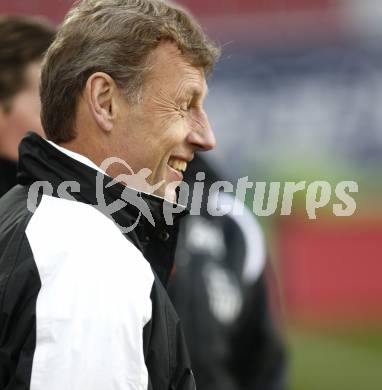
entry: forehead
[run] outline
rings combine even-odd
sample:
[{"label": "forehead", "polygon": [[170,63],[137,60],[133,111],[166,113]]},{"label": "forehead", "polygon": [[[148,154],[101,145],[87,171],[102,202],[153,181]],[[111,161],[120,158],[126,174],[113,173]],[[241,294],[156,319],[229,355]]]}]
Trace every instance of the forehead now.
[{"label": "forehead", "polygon": [[172,92],[190,91],[203,95],[205,95],[207,91],[207,85],[203,69],[193,66],[181,52],[175,43],[166,41],[159,44],[159,45],[153,52],[150,59],[151,65],[151,69],[148,81],[148,86],[158,85],[158,84]]}]

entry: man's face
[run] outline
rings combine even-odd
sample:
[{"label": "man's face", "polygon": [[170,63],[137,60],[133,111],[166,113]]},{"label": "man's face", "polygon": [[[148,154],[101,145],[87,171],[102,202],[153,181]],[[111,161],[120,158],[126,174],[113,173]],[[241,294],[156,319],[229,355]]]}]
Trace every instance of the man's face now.
[{"label": "man's face", "polygon": [[[203,108],[203,104],[207,91],[207,87],[203,69],[192,67],[174,43],[164,42],[153,52],[151,60],[153,66],[145,82],[142,93],[142,101],[134,105],[124,103],[123,112],[119,125],[122,130],[120,142],[122,148],[120,155],[131,167],[136,174],[141,168],[149,168],[152,172],[147,181],[152,185],[164,180],[166,184],[177,181],[182,181],[183,177],[182,173],[187,167],[187,163],[192,160],[196,151],[209,150],[215,146],[215,138],[209,124],[207,116]],[[163,197],[165,193],[165,184],[155,194]],[[175,190],[169,194],[169,200],[175,200]]]},{"label": "man's face", "polygon": [[24,88],[11,99],[9,106],[9,110],[5,110],[1,106],[1,122],[0,137],[2,146],[0,152],[6,157],[14,160],[18,160],[18,146],[21,140],[27,131],[32,130],[43,136],[43,131],[40,119],[40,110],[41,108],[39,94],[39,86],[41,67],[40,62],[35,62],[27,66],[25,70],[25,77],[26,83]]}]

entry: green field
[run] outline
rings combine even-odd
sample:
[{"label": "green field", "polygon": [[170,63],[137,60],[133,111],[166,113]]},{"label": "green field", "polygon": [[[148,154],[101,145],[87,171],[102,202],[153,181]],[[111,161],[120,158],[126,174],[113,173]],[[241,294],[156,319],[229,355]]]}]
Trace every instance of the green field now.
[{"label": "green field", "polygon": [[289,376],[290,390],[382,390],[382,330],[332,331],[318,331],[295,329],[291,329],[288,333],[289,361]]}]

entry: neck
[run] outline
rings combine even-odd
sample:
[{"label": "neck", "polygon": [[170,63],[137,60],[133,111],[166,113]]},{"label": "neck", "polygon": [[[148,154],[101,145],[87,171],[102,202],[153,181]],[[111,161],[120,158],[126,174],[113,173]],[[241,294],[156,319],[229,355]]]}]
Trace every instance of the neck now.
[{"label": "neck", "polygon": [[84,156],[86,157],[99,167],[107,156],[108,158],[105,148],[105,144],[101,142],[94,137],[90,137],[82,136],[78,134],[75,139],[68,142],[60,143],[59,145],[69,150]]},{"label": "neck", "polygon": [[17,161],[18,159],[18,146],[14,145],[11,143],[4,140],[0,137],[0,157],[4,159],[7,159],[11,161]]}]

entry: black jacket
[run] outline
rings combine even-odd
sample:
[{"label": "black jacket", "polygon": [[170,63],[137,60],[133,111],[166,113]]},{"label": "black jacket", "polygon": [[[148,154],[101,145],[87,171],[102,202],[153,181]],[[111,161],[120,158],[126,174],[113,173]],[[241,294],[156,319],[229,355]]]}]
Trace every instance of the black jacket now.
[{"label": "black jacket", "polygon": [[[63,153],[35,134],[30,134],[21,142],[18,179],[19,183],[0,200],[0,390],[7,390],[85,390],[140,389],[170,390],[191,390],[195,387],[187,351],[178,318],[164,288],[172,266],[177,233],[177,222],[171,227],[163,220],[163,208],[167,205],[162,199],[144,194],[139,194],[148,205],[155,222],[155,227],[142,216],[134,231],[123,234],[117,226],[131,226],[139,216],[138,210],[129,204],[114,213],[111,218],[97,209],[96,184],[97,171]],[[104,199],[109,204],[119,199],[125,187],[102,175]],[[37,193],[33,191],[36,181],[48,181],[50,185],[40,183],[37,187],[45,189]],[[76,181],[80,186],[65,187],[64,181]]]},{"label": "black jacket", "polygon": [[17,162],[6,159],[2,157],[0,157],[0,197],[4,195],[7,191],[15,185],[17,184],[16,182]]}]

